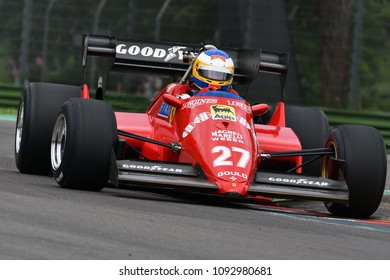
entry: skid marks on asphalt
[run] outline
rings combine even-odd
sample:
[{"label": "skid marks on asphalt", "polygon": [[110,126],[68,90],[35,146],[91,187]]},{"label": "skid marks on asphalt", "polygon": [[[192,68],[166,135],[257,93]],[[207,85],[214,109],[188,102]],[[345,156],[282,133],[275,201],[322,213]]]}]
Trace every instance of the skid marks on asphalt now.
[{"label": "skid marks on asphalt", "polygon": [[273,214],[294,217],[299,219],[312,220],[319,222],[335,224],[351,227],[356,227],[368,229],[370,230],[390,232],[390,196],[385,196],[380,206],[375,214],[368,219],[356,219],[335,217],[328,213],[324,205],[320,202],[310,202],[291,200],[282,201],[274,204],[253,204],[251,208],[262,211],[266,211]]}]

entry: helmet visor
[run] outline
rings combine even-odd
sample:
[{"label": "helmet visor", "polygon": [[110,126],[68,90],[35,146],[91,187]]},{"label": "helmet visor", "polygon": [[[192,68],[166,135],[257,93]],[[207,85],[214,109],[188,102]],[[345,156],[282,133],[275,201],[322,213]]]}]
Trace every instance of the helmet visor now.
[{"label": "helmet visor", "polygon": [[231,73],[215,71],[216,70],[200,69],[198,71],[200,76],[201,76],[208,79],[220,81],[227,81],[231,79],[233,75]]}]

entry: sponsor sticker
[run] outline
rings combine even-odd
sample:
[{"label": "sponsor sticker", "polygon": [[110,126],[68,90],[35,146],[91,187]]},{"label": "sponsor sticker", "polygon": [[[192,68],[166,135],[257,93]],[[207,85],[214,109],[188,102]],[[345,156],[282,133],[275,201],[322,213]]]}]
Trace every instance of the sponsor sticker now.
[{"label": "sponsor sticker", "polygon": [[191,97],[190,95],[185,93],[186,94],[180,94],[176,96],[178,99],[183,99],[181,100],[188,99]]},{"label": "sponsor sticker", "polygon": [[228,130],[219,130],[211,132],[211,140],[214,141],[221,141],[236,142],[244,144],[243,137],[244,136],[240,133],[234,131]]},{"label": "sponsor sticker", "polygon": [[169,115],[172,107],[164,102],[163,102],[158,112],[158,115],[164,117],[164,118],[168,118]]},{"label": "sponsor sticker", "polygon": [[235,106],[240,108],[248,113],[251,113],[251,109],[248,105],[243,102],[235,100],[227,100],[228,105]]},{"label": "sponsor sticker", "polygon": [[156,59],[160,59],[166,62],[168,62],[174,58],[176,58],[180,61],[184,60],[183,59],[183,54],[186,47],[184,46],[173,46],[167,49],[154,47],[145,45],[133,45],[129,46],[125,44],[118,44],[116,48],[116,54],[135,56],[148,57],[152,57]]},{"label": "sponsor sticker", "polygon": [[288,178],[270,177],[267,179],[272,182],[288,183],[292,184],[301,185],[308,185],[323,186],[327,186],[330,184],[326,182],[314,181],[303,178],[292,179]]},{"label": "sponsor sticker", "polygon": [[183,171],[182,169],[178,168],[173,168],[165,167],[158,165],[150,165],[132,164],[122,164],[122,167],[127,169],[138,170],[157,171],[163,172],[178,173],[182,173]]},{"label": "sponsor sticker", "polygon": [[218,104],[210,106],[211,116],[212,114],[212,119],[219,120],[225,120],[236,121],[236,117],[235,108],[231,106],[230,106]]},{"label": "sponsor sticker", "polygon": [[235,177],[241,178],[247,180],[245,179],[249,179],[248,178],[247,174],[239,172],[233,171],[220,171],[222,172],[218,172],[217,175],[218,177],[229,176],[231,177],[229,179],[233,181],[235,181],[238,179]]},{"label": "sponsor sticker", "polygon": [[168,119],[169,124],[171,124],[173,120],[176,110],[175,106],[174,108],[171,109],[169,116],[169,121]]},{"label": "sponsor sticker", "polygon": [[192,109],[200,105],[207,104],[215,104],[219,101],[217,99],[203,98],[201,99],[197,99],[191,100],[187,102],[181,106],[182,110],[188,108]]},{"label": "sponsor sticker", "polygon": [[179,60],[182,60],[183,58],[183,49],[186,49],[186,47],[180,46],[174,46],[168,49],[168,53],[164,60],[166,62],[167,62],[174,58],[178,55],[179,55]]},{"label": "sponsor sticker", "polygon": [[170,93],[172,89],[177,85],[173,83],[172,83],[171,84],[167,86],[166,93]]}]

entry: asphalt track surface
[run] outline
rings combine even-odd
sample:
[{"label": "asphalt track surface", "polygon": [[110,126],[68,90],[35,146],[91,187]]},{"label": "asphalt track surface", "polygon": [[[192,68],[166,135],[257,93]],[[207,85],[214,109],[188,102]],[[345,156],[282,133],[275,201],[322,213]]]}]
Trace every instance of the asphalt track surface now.
[{"label": "asphalt track surface", "polygon": [[[390,195],[385,196],[379,209],[370,220],[355,220],[335,218],[328,215],[324,206],[319,202],[307,202],[287,201],[269,204],[239,204],[202,196],[165,191],[154,192],[129,189],[120,189],[108,188],[96,193],[64,189],[58,187],[53,178],[22,174],[17,171],[14,161],[13,148],[15,120],[0,120],[0,259],[92,259],[99,260],[114,259],[118,260],[129,259],[145,260],[150,259],[271,259],[279,260],[288,259],[340,260],[345,259],[390,259]],[[388,192],[390,188],[388,178],[386,187]]]}]

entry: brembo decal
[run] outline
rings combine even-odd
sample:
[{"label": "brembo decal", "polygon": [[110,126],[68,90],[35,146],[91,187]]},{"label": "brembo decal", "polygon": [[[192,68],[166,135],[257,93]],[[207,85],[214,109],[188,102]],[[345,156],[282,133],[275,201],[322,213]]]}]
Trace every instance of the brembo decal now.
[{"label": "brembo decal", "polygon": [[223,120],[236,121],[236,117],[235,108],[231,106],[230,106],[218,104],[210,106],[211,116],[212,114],[212,119],[221,120]]}]

